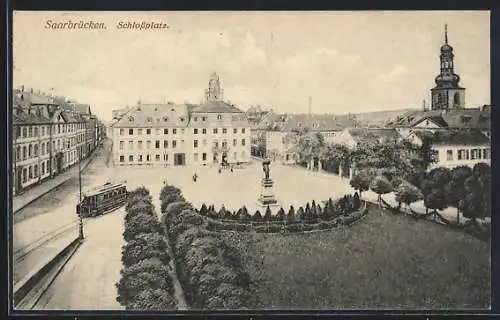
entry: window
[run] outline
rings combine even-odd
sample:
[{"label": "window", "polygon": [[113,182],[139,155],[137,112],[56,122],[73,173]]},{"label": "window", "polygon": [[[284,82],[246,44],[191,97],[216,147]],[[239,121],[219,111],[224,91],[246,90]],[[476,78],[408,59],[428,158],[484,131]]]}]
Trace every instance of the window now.
[{"label": "window", "polygon": [[242,134],[246,133],[245,132],[245,128],[242,128]]},{"label": "window", "polygon": [[38,137],[38,127],[35,127],[34,130],[34,136],[37,137]]},{"label": "window", "polygon": [[28,157],[31,158],[32,154],[32,145],[30,144],[28,148]]},{"label": "window", "polygon": [[129,162],[133,162],[133,155],[129,155]]},{"label": "window", "polygon": [[168,154],[164,154],[164,161],[168,161]]},{"label": "window", "polygon": [[168,141],[166,140],[164,140],[163,146],[164,144],[164,149],[167,149],[168,147]]},{"label": "window", "polygon": [[28,137],[32,137],[33,133],[33,128],[31,127],[29,127],[28,132]]},{"label": "window", "polygon": [[220,115],[217,115],[217,119],[220,120],[222,119],[222,115],[218,114]]},{"label": "window", "polygon": [[468,149],[466,151],[466,159],[469,160],[470,158],[470,153]]},{"label": "window", "polygon": [[151,160],[149,153],[146,157],[146,161],[149,161],[147,162],[151,161]]},{"label": "window", "polygon": [[32,167],[30,166],[28,170],[29,174],[28,175],[29,180],[30,179],[34,178],[33,177]]},{"label": "window", "polygon": [[158,128],[155,129],[155,134],[158,135],[160,134],[160,129]]},{"label": "window", "polygon": [[242,139],[241,142],[242,146],[245,146],[245,139]]},{"label": "window", "polygon": [[193,130],[194,134],[198,134],[198,129],[196,128]]},{"label": "window", "polygon": [[156,156],[156,161],[160,161],[160,156],[158,153]]},{"label": "window", "polygon": [[222,147],[225,148],[227,147],[227,142],[225,141],[222,142]]},{"label": "window", "polygon": [[214,128],[213,131],[214,134],[217,134],[218,133],[218,129],[216,128]]},{"label": "window", "polygon": [[142,129],[138,129],[138,135],[142,135]]},{"label": "window", "polygon": [[172,143],[172,148],[176,148],[177,143],[176,140],[173,140]]},{"label": "window", "polygon": [[214,143],[214,147],[217,148],[219,147],[218,141],[215,141]]},{"label": "window", "polygon": [[139,155],[139,157],[138,161],[141,162],[143,161],[143,156],[141,155]]},{"label": "window", "polygon": [[22,130],[22,137],[25,138],[27,137],[27,129],[25,126]]},{"label": "window", "polygon": [[207,153],[202,153],[202,160],[205,161],[206,161],[207,157]]},{"label": "window", "polygon": [[198,153],[194,153],[193,157],[194,155],[194,162],[198,162]]},{"label": "window", "polygon": [[160,148],[160,141],[158,140],[156,141],[155,142],[155,148],[158,149]]},{"label": "window", "polygon": [[194,148],[197,148],[198,146],[198,140],[194,140],[193,143]]},{"label": "window", "polygon": [[192,119],[196,122],[198,119],[199,118],[195,117]]},{"label": "window", "polygon": [[237,128],[233,128],[233,134],[237,134]]},{"label": "window", "polygon": [[233,139],[233,146],[236,146],[237,144],[237,139]]},{"label": "window", "polygon": [[471,160],[474,160],[478,158],[477,152],[478,154],[478,149],[472,149],[471,152]]},{"label": "window", "polygon": [[[133,141],[129,141],[128,149],[131,150],[133,150]],[[140,150],[140,147],[139,148]]]},{"label": "window", "polygon": [[45,174],[45,162],[42,162],[41,165],[41,175]]},{"label": "window", "polygon": [[202,121],[206,121],[207,119],[206,115],[205,117],[204,115],[202,118]]},{"label": "window", "polygon": [[172,134],[175,134],[173,135],[177,134],[177,129],[172,129]]},{"label": "window", "polygon": [[447,161],[452,161],[453,159],[453,150],[447,150]]},{"label": "window", "polygon": [[147,149],[151,149],[151,141],[147,141]]},{"label": "window", "polygon": [[123,163],[124,161],[124,156],[120,156],[120,162]]},{"label": "window", "polygon": [[151,129],[147,128],[149,129],[146,129],[146,134],[149,135],[151,134]]},{"label": "window", "polygon": [[141,150],[142,150],[143,146],[143,141],[138,141],[138,149]]},{"label": "window", "polygon": [[166,127],[164,130],[164,135],[167,135],[168,134],[168,130]]},{"label": "window", "polygon": [[129,135],[133,135],[133,129],[129,129]]},{"label": "window", "polygon": [[464,160],[465,158],[465,151],[464,149],[460,149],[459,151],[458,149],[457,160]]},{"label": "window", "polygon": [[202,129],[202,134],[206,134],[206,132],[207,132],[205,128]]},{"label": "window", "polygon": [[34,176],[35,178],[38,177],[38,165],[35,165],[34,168]]},{"label": "window", "polygon": [[490,159],[490,149],[483,149],[483,159]]},{"label": "window", "polygon": [[21,160],[21,147],[18,146],[16,150],[16,159],[17,161]]},{"label": "window", "polygon": [[124,141],[120,141],[119,144],[119,149],[122,150],[124,149]]},{"label": "window", "polygon": [[223,128],[222,131],[223,134],[227,134],[227,129],[225,128]]}]

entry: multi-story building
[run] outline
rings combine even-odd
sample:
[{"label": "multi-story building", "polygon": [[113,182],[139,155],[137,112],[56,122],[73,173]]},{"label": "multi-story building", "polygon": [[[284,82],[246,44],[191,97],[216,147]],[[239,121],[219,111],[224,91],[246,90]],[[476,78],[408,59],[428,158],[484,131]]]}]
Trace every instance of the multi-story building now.
[{"label": "multi-story building", "polygon": [[64,171],[78,162],[78,150],[82,151],[85,143],[85,120],[67,104],[64,99],[50,96],[39,92],[35,93],[32,89],[26,92],[22,86],[20,90],[13,90],[13,183],[14,194],[18,194],[31,185],[37,184]]},{"label": "multi-story building", "polygon": [[172,165],[176,166],[189,164],[198,165],[245,162],[250,162],[250,127],[243,111],[224,101],[219,78],[214,72],[210,78],[209,87],[205,92],[205,101],[199,105],[167,103],[163,104],[147,104],[139,103],[120,118],[113,126],[113,160],[115,165]]},{"label": "multi-story building", "polygon": [[421,147],[424,139],[428,138],[431,144],[433,162],[429,165],[429,170],[438,167],[446,167],[451,169],[455,167],[464,165],[472,167],[476,164],[482,162],[490,165],[491,157],[491,144],[489,138],[484,135],[480,130],[471,129],[469,130],[459,130],[433,131],[415,130],[406,138],[411,142]]}]

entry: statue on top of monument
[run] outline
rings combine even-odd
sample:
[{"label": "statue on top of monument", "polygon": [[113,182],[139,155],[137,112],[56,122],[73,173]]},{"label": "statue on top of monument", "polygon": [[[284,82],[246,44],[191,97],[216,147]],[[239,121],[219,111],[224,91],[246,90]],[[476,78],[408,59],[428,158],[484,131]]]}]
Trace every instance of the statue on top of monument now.
[{"label": "statue on top of monument", "polygon": [[263,161],[263,170],[265,174],[265,179],[269,179],[270,171],[270,165],[271,161],[268,159],[267,159]]}]

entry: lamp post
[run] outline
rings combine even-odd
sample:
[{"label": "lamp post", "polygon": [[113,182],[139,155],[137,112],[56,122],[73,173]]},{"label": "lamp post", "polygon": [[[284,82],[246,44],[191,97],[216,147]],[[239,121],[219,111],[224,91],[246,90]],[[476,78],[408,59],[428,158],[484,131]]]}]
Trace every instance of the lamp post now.
[{"label": "lamp post", "polygon": [[79,150],[78,154],[79,154],[78,164],[79,168],[78,175],[79,173],[79,198],[80,210],[78,216],[79,214],[79,236],[80,240],[83,240],[84,238],[83,228],[82,211],[83,208],[81,207],[82,199],[82,192],[81,173],[81,147],[79,147],[78,150]]}]

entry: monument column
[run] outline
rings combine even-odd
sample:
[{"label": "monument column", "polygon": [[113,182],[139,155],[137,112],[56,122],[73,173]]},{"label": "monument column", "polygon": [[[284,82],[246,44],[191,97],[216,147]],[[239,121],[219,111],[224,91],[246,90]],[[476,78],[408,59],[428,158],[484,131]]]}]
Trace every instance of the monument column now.
[{"label": "monument column", "polygon": [[261,193],[259,197],[258,202],[262,207],[273,206],[278,206],[277,201],[274,194],[273,189],[274,182],[270,177],[270,165],[271,161],[267,158],[263,163],[264,178],[261,181]]}]

